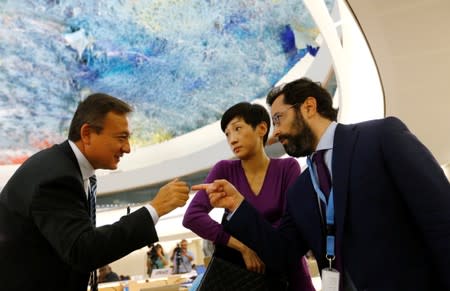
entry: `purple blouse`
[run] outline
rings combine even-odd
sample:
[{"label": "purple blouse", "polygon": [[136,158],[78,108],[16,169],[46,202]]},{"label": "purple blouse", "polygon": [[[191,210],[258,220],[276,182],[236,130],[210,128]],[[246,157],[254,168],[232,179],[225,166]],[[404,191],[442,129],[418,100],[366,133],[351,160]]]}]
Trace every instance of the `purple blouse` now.
[{"label": "purple blouse", "polygon": [[[297,161],[292,158],[277,159],[271,158],[259,195],[255,195],[250,186],[243,169],[240,160],[223,160],[217,163],[211,170],[204,182],[209,183],[217,179],[226,179],[233,184],[246,200],[254,206],[263,216],[268,221],[274,226],[278,226],[286,206],[286,197],[285,193],[290,185],[293,183],[300,174],[300,167]],[[202,238],[212,241],[216,244],[227,245],[230,235],[224,230],[222,225],[211,218],[208,213],[212,210],[206,191],[202,190],[197,192],[187,209],[183,221],[183,225],[190,229]],[[289,274],[289,291],[311,291],[315,290],[311,280],[306,261],[303,257],[298,264],[298,270]]]},{"label": "purple blouse", "polygon": [[[288,188],[300,174],[300,168],[298,163],[294,158],[277,159],[271,158],[259,195],[254,194],[248,182],[241,164],[241,160],[223,160],[217,163],[211,170],[204,182],[209,183],[217,179],[226,179],[235,186],[238,191],[243,195],[245,199],[253,205],[264,217],[268,221],[274,226],[278,226],[285,208],[286,200],[285,193]],[[212,241],[216,244],[227,245],[230,235],[224,231],[223,226],[211,218],[208,214],[212,209],[206,191],[202,190],[197,192],[195,196],[188,207],[183,220],[183,225],[191,230],[201,237]]]}]

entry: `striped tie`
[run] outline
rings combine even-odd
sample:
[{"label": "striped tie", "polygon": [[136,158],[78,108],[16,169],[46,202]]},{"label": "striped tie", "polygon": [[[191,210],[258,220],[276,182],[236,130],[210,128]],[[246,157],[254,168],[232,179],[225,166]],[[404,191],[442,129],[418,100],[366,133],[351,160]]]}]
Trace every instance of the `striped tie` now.
[{"label": "striped tie", "polygon": [[90,184],[90,186],[88,191],[89,211],[93,227],[94,226],[96,226],[96,194],[97,184],[97,180],[95,175],[94,175],[89,178]]},{"label": "striped tie", "polygon": [[[96,196],[97,184],[97,180],[95,175],[94,175],[89,178],[90,184],[88,191],[89,212],[92,224],[95,228],[96,224]],[[98,289],[97,270],[93,270],[90,275],[90,279],[91,291],[97,291]]]}]

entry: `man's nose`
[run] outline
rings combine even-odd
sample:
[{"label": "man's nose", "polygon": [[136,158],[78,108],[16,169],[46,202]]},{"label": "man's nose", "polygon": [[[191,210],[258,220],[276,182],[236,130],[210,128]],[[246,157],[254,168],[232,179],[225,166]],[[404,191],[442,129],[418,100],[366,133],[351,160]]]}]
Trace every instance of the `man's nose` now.
[{"label": "man's nose", "polygon": [[128,138],[122,148],[122,151],[125,153],[129,153],[131,152],[131,148],[130,143]]},{"label": "man's nose", "polygon": [[278,139],[279,134],[280,136],[280,131],[278,126],[274,126],[273,132],[271,138],[275,138]]}]

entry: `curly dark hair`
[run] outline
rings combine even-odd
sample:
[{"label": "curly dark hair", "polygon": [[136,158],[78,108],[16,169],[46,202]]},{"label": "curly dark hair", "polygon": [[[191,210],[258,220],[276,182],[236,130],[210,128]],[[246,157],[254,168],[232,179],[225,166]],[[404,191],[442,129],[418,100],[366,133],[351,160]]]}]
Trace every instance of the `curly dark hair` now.
[{"label": "curly dark hair", "polygon": [[333,108],[332,103],[332,98],[329,92],[324,88],[323,88],[319,82],[314,82],[308,78],[304,77],[288,83],[282,84],[271,89],[271,91],[267,94],[266,101],[270,107],[278,96],[284,95],[284,103],[292,105],[297,104],[301,104],[305,101],[307,97],[312,97],[316,99],[317,105],[317,111],[320,115],[333,121],[337,120],[338,109]]}]

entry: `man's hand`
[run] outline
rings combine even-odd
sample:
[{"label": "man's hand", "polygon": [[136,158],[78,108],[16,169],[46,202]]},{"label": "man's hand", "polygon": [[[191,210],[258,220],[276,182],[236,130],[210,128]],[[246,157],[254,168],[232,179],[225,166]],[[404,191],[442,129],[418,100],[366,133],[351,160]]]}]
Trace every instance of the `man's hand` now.
[{"label": "man's hand", "polygon": [[253,250],[247,247],[245,249],[241,250],[241,253],[245,263],[247,269],[254,272],[260,273],[264,273],[265,271],[265,265],[264,263]]},{"label": "man's hand", "polygon": [[225,208],[232,212],[233,212],[237,209],[244,199],[244,197],[238,192],[234,186],[225,179],[216,180],[212,183],[206,184],[200,184],[192,186],[192,190],[204,190],[208,193],[211,205],[214,207]]},{"label": "man's hand", "polygon": [[186,182],[180,181],[177,178],[172,181],[162,187],[161,187],[159,191],[155,197],[150,203],[156,211],[159,217],[163,216],[176,208],[184,206],[189,197],[189,187]]},{"label": "man's hand", "polygon": [[247,269],[254,272],[260,273],[264,273],[265,271],[265,265],[255,252],[233,236],[230,236],[227,246],[236,250],[240,252],[242,256],[245,263]]}]

